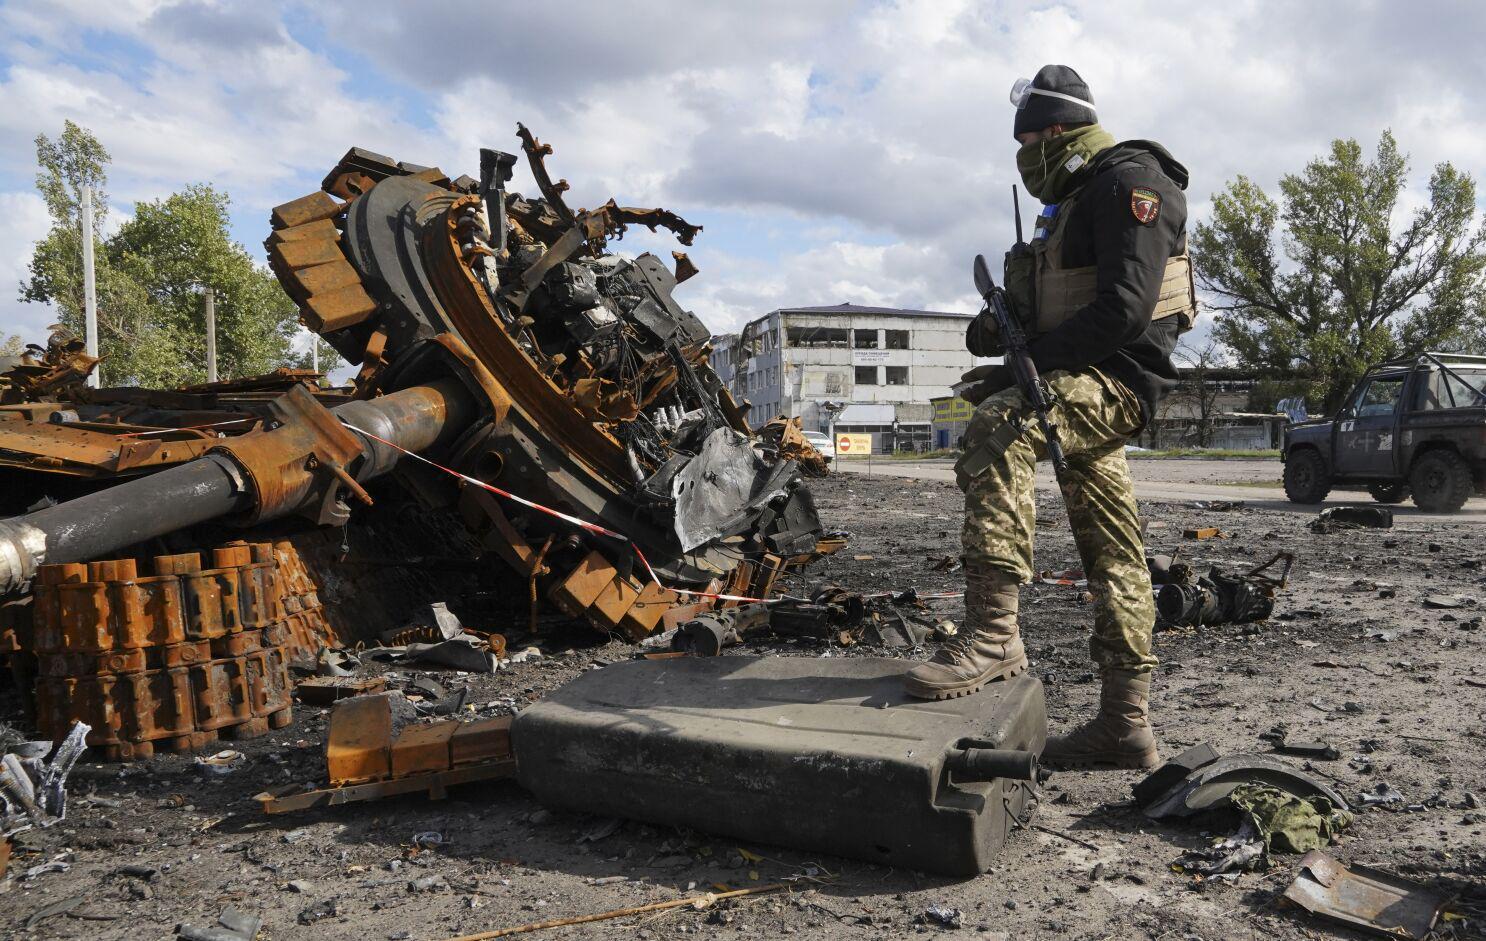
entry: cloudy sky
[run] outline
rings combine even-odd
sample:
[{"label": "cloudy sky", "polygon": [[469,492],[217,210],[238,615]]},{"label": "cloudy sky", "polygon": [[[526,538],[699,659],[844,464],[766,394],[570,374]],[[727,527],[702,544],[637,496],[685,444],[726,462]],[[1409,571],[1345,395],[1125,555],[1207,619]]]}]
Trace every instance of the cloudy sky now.
[{"label": "cloudy sky", "polygon": [[[68,117],[92,129],[115,156],[110,189],[115,220],[134,204],[204,180],[231,194],[235,237],[258,255],[272,205],[309,192],[349,146],[359,145],[405,160],[475,174],[479,145],[520,152],[513,130],[518,119],[556,148],[550,167],[573,184],[573,204],[663,205],[706,227],[690,254],[703,271],[677,294],[719,333],[780,305],[854,303],[971,311],[969,258],[1001,251],[1010,237],[1009,188],[1015,179],[1008,86],[1048,61],[1073,65],[1092,87],[1103,122],[1117,137],[1158,139],[1191,169],[1191,215],[1204,219],[1212,192],[1241,172],[1268,188],[1340,136],[1356,136],[1368,147],[1390,126],[1413,159],[1415,201],[1433,163],[1448,159],[1477,175],[1486,165],[1486,61],[1476,48],[1486,31],[1486,5],[1475,1],[1291,2],[1156,3],[785,0],[525,3],[373,0],[306,2],[255,0],[0,0],[0,333],[39,338],[50,313],[16,301],[17,281],[48,220],[33,187],[35,134],[57,134]],[[665,239],[628,238],[620,248],[669,250]],[[536,192],[522,168],[516,188]]]}]

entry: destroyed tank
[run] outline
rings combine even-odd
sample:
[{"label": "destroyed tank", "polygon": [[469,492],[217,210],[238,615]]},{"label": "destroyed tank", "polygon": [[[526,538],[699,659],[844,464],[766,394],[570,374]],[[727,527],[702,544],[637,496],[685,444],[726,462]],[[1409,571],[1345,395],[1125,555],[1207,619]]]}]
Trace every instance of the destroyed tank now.
[{"label": "destroyed tank", "polygon": [[632,225],[669,229],[686,246],[702,230],[667,210],[623,208],[612,200],[594,210],[570,209],[544,166],[551,150],[518,124],[518,136],[542,195],[531,198],[506,190],[516,156],[482,150],[480,178],[459,177],[352,148],[326,177],[321,190],[275,208],[267,248],[270,264],[310,327],[358,368],[353,399],[331,408],[298,385],[266,406],[255,430],[220,440],[195,459],[0,523],[0,593],[21,590],[42,563],[85,561],[206,520],[230,519],[248,525],[297,513],[325,526],[345,523],[351,497],[369,502],[364,482],[392,471],[430,506],[455,507],[481,541],[569,615],[636,638],[653,632],[673,606],[708,606],[717,592],[765,597],[781,570],[829,546],[797,464],[752,437],[741,408],[712,373],[707,328],[672,297],[675,286],[697,272],[685,254],[673,251],[674,269],[652,254],[622,257],[607,247]]}]

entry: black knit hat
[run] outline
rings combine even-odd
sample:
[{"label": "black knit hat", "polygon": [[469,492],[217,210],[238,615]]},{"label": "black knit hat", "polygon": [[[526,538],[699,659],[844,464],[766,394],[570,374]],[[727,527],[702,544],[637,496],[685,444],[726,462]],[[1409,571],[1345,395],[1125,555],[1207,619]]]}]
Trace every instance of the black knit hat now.
[{"label": "black knit hat", "polygon": [[1073,68],[1060,65],[1046,65],[1037,72],[1026,92],[1026,101],[1015,114],[1013,135],[1042,130],[1054,124],[1071,124],[1096,123],[1098,119],[1093,107],[1094,101],[1088,86]]}]

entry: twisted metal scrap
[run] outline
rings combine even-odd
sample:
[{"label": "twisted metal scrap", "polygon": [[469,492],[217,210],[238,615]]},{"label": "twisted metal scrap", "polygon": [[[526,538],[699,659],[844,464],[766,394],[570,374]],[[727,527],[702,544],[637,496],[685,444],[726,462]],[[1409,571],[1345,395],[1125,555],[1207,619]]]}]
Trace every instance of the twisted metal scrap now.
[{"label": "twisted metal scrap", "polygon": [[691,224],[675,213],[662,208],[621,207],[612,198],[596,210],[579,210],[575,213],[565,202],[563,195],[571,188],[564,178],[554,183],[544,161],[554,152],[552,147],[539,141],[525,125],[518,123],[517,130],[533,176],[544,199],[566,228],[581,228],[591,253],[596,256],[602,253],[608,238],[621,239],[630,224],[645,225],[652,233],[662,226],[672,232],[683,245],[689,246],[704,227]]},{"label": "twisted metal scrap", "polygon": [[78,721],[57,748],[50,763],[34,757],[22,758],[10,753],[0,757],[0,833],[7,836],[34,826],[49,827],[64,819],[66,807],[65,781],[72,768],[86,748],[85,737],[92,727]]}]

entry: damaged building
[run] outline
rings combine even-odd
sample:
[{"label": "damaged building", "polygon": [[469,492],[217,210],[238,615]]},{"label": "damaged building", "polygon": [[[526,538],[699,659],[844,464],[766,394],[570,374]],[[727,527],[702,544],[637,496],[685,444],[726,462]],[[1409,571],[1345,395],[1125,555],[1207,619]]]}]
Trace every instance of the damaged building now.
[{"label": "damaged building", "polygon": [[320,190],[275,208],[266,247],[272,268],[309,326],[359,369],[351,390],[326,390],[296,372],[174,390],[88,389],[80,381],[92,365],[64,343],[12,368],[0,414],[0,588],[5,646],[49,727],[78,718],[96,727],[88,740],[116,758],[148,755],[151,741],[190,748],[215,729],[263,730],[287,720],[284,662],[313,648],[375,636],[448,579],[500,585],[500,611],[534,625],[541,609],[635,640],[733,598],[768,598],[779,573],[843,544],[824,532],[793,451],[752,435],[744,410],[714,374],[708,328],[672,297],[675,286],[698,272],[684,252],[624,258],[609,247],[633,225],[669,230],[684,247],[702,230],[670,211],[605,205],[572,209],[545,166],[551,149],[518,125],[520,143],[540,192],[529,196],[508,190],[516,155],[484,149],[478,177],[458,177],[354,148],[328,173]]},{"label": "damaged building", "polygon": [[800,421],[803,430],[849,432],[871,434],[875,451],[923,450],[931,446],[932,398],[947,396],[966,370],[991,359],[974,357],[965,349],[965,329],[972,315],[950,312],[896,309],[846,303],[830,306],[777,309],[745,325],[740,332],[715,338],[715,369],[736,399],[756,404],[750,415],[756,425],[780,415]]}]

